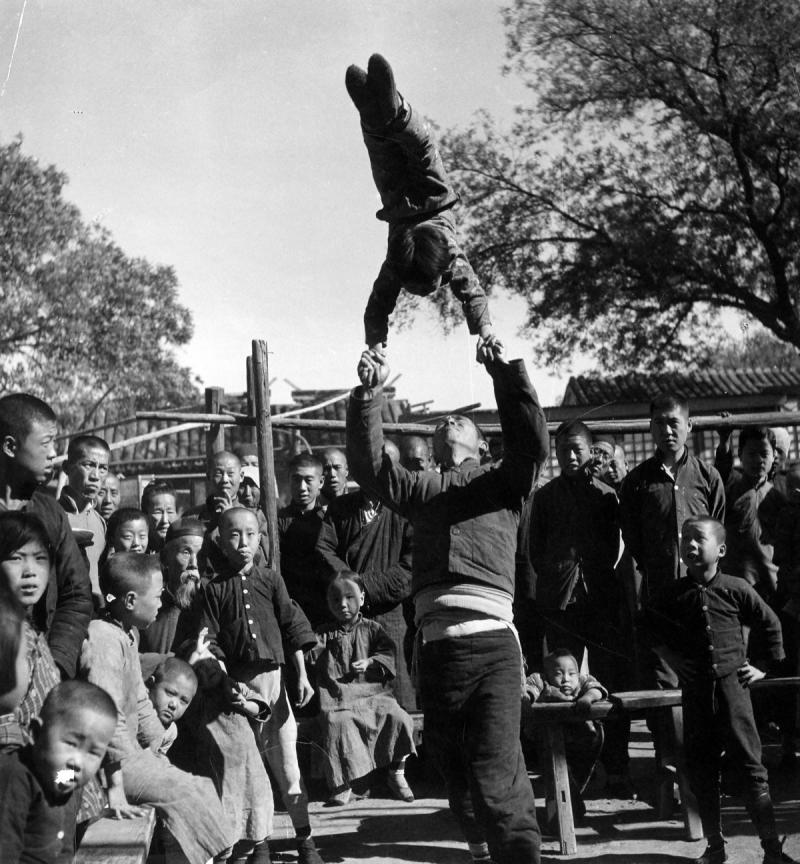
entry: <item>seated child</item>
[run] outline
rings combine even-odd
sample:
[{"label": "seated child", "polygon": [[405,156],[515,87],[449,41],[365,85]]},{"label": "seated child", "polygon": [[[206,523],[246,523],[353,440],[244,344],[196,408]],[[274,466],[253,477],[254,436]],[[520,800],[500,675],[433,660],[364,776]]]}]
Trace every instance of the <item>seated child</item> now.
[{"label": "seated child", "polygon": [[720,786],[723,751],[728,766],[739,774],[748,813],[757,830],[764,850],[764,864],[792,864],[778,837],[766,770],[762,761],[762,751],[748,686],[766,675],[748,662],[742,630],[747,627],[763,632],[773,666],[781,662],[784,656],[779,618],[745,580],[722,573],[719,563],[727,551],[725,526],[709,516],[695,516],[682,523],[681,554],[688,575],[664,587],[652,601],[646,614],[657,652],[677,671],[682,691],[686,757],[690,785],[697,799],[699,814],[708,845],[699,860],[700,864],[721,864],[727,860],[721,822]]},{"label": "seated child", "polygon": [[39,716],[32,721],[33,742],[22,749],[0,755],[0,860],[5,864],[24,862],[54,862],[75,851],[65,847],[74,835],[74,805],[71,798],[98,770],[115,729],[117,712],[112,699],[100,688],[85,681],[69,681],[59,684],[48,694]]},{"label": "seated child", "polygon": [[228,824],[213,785],[205,778],[193,776],[170,765],[149,748],[162,742],[164,730],[148,697],[142,676],[138,654],[138,628],[146,628],[154,619],[159,608],[163,582],[158,557],[122,551],[108,558],[101,572],[101,586],[106,604],[103,618],[90,622],[88,638],[83,647],[80,663],[81,674],[104,689],[112,696],[117,708],[117,726],[110,744],[106,768],[109,808],[122,816],[138,812],[134,804],[152,805],[190,864],[205,864],[212,857],[221,855],[232,843],[233,827]]},{"label": "seated child", "polygon": [[195,696],[198,685],[198,679],[191,665],[187,662],[172,656],[166,656],[145,682],[150,700],[158,718],[166,731],[157,751],[160,755],[166,755],[176,738],[178,731],[176,723],[184,714]]},{"label": "seated child", "polygon": [[30,674],[26,654],[28,625],[24,608],[6,582],[0,579],[0,752],[17,749],[24,744],[19,727],[18,717],[16,711],[29,686]]},{"label": "seated child", "polygon": [[[588,717],[592,704],[608,697],[608,692],[592,675],[580,672],[577,660],[567,649],[556,649],[543,659],[543,674],[534,673],[527,677],[523,691],[529,704],[537,702],[572,702],[577,712]],[[565,744],[572,808],[575,816],[584,816],[585,810],[582,795],[592,776],[603,745],[603,726],[588,719],[585,723],[564,725]]]},{"label": "seated child", "polygon": [[[303,653],[315,644],[315,637],[302,610],[291,599],[281,576],[266,565],[256,513],[245,508],[235,506],[219,515],[217,549],[221,556],[216,575],[203,587],[204,625],[208,627],[212,653],[223,662],[235,680],[245,683],[262,697],[271,711],[269,719],[256,730],[261,751],[270,765],[295,830],[300,864],[323,864],[311,836],[307,795],[301,778],[296,749],[297,727],[281,669],[286,644],[297,678],[297,706],[302,707],[310,701],[313,691],[307,677]],[[272,815],[270,811],[268,835],[271,831]]]},{"label": "seated child", "polygon": [[389,319],[402,289],[419,296],[429,296],[448,283],[461,305],[471,334],[480,336],[479,349],[494,357],[491,347],[494,341],[486,296],[457,239],[453,210],[459,199],[449,181],[431,129],[397,92],[391,67],[380,54],[372,54],[366,71],[353,64],[347,70],[345,80],[346,88],[361,117],[362,133],[369,157],[374,180],[383,205],[376,218],[389,223],[387,254],[371,292],[364,316],[366,342],[370,349],[383,353],[386,347]]},{"label": "seated child", "polygon": [[165,541],[169,527],[180,515],[177,504],[177,493],[172,484],[164,480],[154,480],[145,487],[142,493],[141,509],[149,519],[152,528],[151,537],[151,543],[154,547],[158,552]]},{"label": "seated child", "polygon": [[388,766],[387,783],[394,798],[413,803],[414,797],[404,775],[405,761],[410,754],[416,754],[413,738],[413,720],[394,698],[390,684],[396,669],[396,645],[377,622],[363,618],[360,611],[365,601],[364,583],[360,575],[344,570],[331,582],[328,592],[328,605],[334,621],[317,632],[317,645],[308,655],[314,666],[320,699],[319,723],[322,747],[326,755],[325,772],[332,795],[328,805],[343,805],[349,801],[351,784],[377,768]]},{"label": "seated child", "polygon": [[44,635],[38,632],[33,623],[33,610],[47,587],[52,563],[52,552],[45,527],[36,515],[16,511],[0,513],[0,572],[8,587],[18,598],[25,612],[29,626],[25,628],[25,654],[29,683],[16,713],[17,730],[10,723],[5,726],[7,747],[30,742],[30,728],[32,720],[39,715],[46,696],[62,679],[56,666]]},{"label": "seated child", "polygon": [[[267,841],[273,807],[271,787],[256,739],[250,726],[251,722],[259,725],[268,719],[270,708],[258,693],[227,675],[220,662],[208,654],[194,661],[193,668],[199,682],[197,693],[178,725],[179,734],[169,756],[171,762],[178,767],[209,778],[213,781],[229,821],[238,832],[229,864],[269,864],[270,858]],[[178,650],[184,655],[194,647],[189,643]]]}]

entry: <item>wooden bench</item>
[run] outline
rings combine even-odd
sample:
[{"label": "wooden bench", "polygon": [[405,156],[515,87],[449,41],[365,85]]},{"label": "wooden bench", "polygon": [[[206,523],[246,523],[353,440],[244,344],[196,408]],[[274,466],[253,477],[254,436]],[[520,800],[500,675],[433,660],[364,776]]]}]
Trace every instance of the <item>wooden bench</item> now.
[{"label": "wooden bench", "polygon": [[89,825],[82,839],[76,854],[73,859],[74,864],[145,864],[148,856],[156,822],[155,809],[147,807],[143,816],[135,819],[118,820],[107,817],[101,818]]},{"label": "wooden bench", "polygon": [[[663,713],[669,733],[669,752],[662,754],[662,758],[674,764],[679,788],[686,840],[702,839],[702,829],[695,799],[689,788],[684,747],[683,720],[680,690],[644,690],[614,693],[607,701],[595,702],[588,717],[578,717],[571,703],[537,703],[532,706],[531,718],[533,723],[543,727],[548,747],[548,768],[551,774],[553,793],[547,800],[548,818],[556,817],[559,833],[560,851],[564,856],[577,854],[577,847],[568,778],[563,725],[587,720],[601,720],[621,711],[635,718],[654,711]],[[764,679],[751,685],[753,690],[796,688],[800,687],[800,677]],[[672,780],[669,784],[670,811],[672,800]],[[667,818],[668,814],[662,811],[659,816]]]}]

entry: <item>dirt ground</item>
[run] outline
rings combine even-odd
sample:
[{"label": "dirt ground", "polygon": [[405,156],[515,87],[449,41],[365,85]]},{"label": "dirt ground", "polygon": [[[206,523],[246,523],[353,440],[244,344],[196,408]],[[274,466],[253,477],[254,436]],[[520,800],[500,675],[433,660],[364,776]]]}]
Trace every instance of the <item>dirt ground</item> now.
[{"label": "dirt ground", "polygon": [[[409,766],[408,775],[417,797],[412,805],[379,796],[389,794],[376,787],[370,797],[354,799],[345,807],[327,808],[322,800],[312,800],[311,811],[315,839],[326,863],[357,862],[361,864],[388,864],[392,862],[416,862],[420,864],[468,864],[471,860],[456,823],[449,812],[441,783],[429,774],[423,761]],[[704,841],[686,841],[678,813],[672,821],[658,821],[648,802],[653,794],[653,758],[649,735],[643,722],[634,722],[631,743],[631,773],[639,795],[639,800],[609,800],[603,796],[603,777],[599,774],[586,794],[587,816],[577,828],[578,855],[567,858],[559,854],[557,838],[544,836],[542,846],[542,862],[568,861],[572,864],[674,864],[694,858],[704,849]],[[800,766],[792,771],[778,768],[776,747],[767,746],[765,752],[780,833],[788,835],[784,850],[800,860]],[[741,801],[727,797],[723,801],[724,830],[727,837],[730,864],[760,864],[763,854]],[[290,822],[284,813],[278,813],[272,844],[274,862],[296,862]],[[543,782],[534,774],[537,805],[542,805]],[[325,797],[321,789],[312,792],[312,799]]]}]

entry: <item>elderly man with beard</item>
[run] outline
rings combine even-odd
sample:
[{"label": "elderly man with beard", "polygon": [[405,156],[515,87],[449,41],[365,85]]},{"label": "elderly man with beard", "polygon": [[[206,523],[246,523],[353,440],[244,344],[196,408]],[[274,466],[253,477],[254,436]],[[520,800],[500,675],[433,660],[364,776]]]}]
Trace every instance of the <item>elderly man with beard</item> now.
[{"label": "elderly man with beard", "polygon": [[198,555],[203,544],[206,528],[200,520],[189,518],[177,519],[170,525],[164,546],[160,554],[165,587],[162,596],[162,604],[155,621],[146,629],[140,632],[140,652],[162,654],[175,651],[186,640],[196,638],[200,628],[199,592],[200,584],[200,573],[198,565]]}]

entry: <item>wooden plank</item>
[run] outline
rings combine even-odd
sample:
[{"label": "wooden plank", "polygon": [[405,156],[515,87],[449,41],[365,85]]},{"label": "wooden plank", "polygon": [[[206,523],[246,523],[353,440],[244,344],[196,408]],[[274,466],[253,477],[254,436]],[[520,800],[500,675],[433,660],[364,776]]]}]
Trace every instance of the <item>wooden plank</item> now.
[{"label": "wooden plank", "polygon": [[108,817],[101,818],[89,826],[73,859],[73,864],[145,864],[155,828],[156,818],[154,809],[146,806],[144,816],[134,819],[119,820]]},{"label": "wooden plank", "polygon": [[674,706],[669,711],[669,720],[671,728],[671,737],[680,793],[680,800],[687,840],[696,840],[704,837],[698,809],[697,801],[690,789],[687,771],[686,756],[684,746],[684,729],[682,707]]},{"label": "wooden plank", "polygon": [[[697,416],[692,418],[693,429],[739,428],[746,425],[791,426],[800,425],[800,411],[786,412],[767,412],[726,416],[716,415]],[[161,411],[141,411],[136,414],[137,418],[169,419],[178,422],[195,420],[199,422],[246,425],[254,425],[254,418],[235,418],[227,415]],[[625,420],[583,420],[594,433],[620,434],[649,431],[649,417]],[[316,420],[300,418],[286,418],[273,421],[276,428],[344,430],[345,420]],[[394,434],[433,435],[434,429],[432,423],[383,423],[384,432]],[[498,423],[480,424],[486,435],[500,434],[501,428]],[[560,426],[560,422],[548,422],[548,429],[552,434]]]},{"label": "wooden plank", "polygon": [[551,788],[546,803],[548,819],[552,820],[554,814],[557,818],[559,834],[560,852],[564,855],[573,855],[577,853],[577,842],[575,832],[563,731],[561,725],[549,725],[546,729],[546,735]]}]

